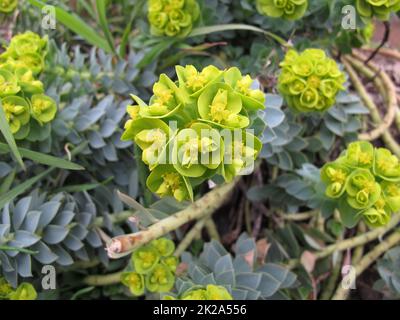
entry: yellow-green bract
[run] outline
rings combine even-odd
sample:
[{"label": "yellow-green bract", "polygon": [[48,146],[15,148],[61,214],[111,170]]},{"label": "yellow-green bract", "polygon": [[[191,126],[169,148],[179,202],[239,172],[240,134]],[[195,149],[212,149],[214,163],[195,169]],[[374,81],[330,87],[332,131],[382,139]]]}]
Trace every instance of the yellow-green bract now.
[{"label": "yellow-green bract", "polygon": [[0,55],[0,98],[3,110],[10,127],[11,131],[16,139],[23,139],[27,137],[30,131],[30,125],[31,121],[35,121],[40,125],[46,124],[54,119],[57,109],[56,101],[44,94],[43,83],[36,78],[43,68],[43,63],[47,48],[47,38],[42,38],[38,35],[29,31],[22,34],[18,34],[11,39],[10,43],[5,52]]},{"label": "yellow-green bract", "polygon": [[5,279],[1,277],[0,280],[0,300],[35,300],[37,297],[37,293],[35,289],[32,284],[26,282],[22,283],[14,290],[11,286]]},{"label": "yellow-green bract", "polygon": [[10,13],[14,11],[18,4],[18,0],[0,0],[0,13]]},{"label": "yellow-green bract", "polygon": [[289,50],[281,64],[281,72],[278,81],[278,90],[284,97],[289,107],[299,112],[310,112],[314,111],[321,112],[326,110],[332,106],[336,100],[336,96],[339,91],[344,89],[345,76],[334,60],[326,56],[325,51],[318,49],[308,49],[299,54],[294,50]]},{"label": "yellow-green bract", "polygon": [[299,19],[304,16],[308,6],[308,0],[256,0],[257,9],[261,14],[272,17],[277,18],[282,18],[290,20],[295,20]]},{"label": "yellow-green bract", "polygon": [[168,295],[164,296],[163,300],[233,300],[231,295],[225,287],[210,284],[205,287],[195,287],[190,289],[183,293],[180,297],[176,298],[172,296]]},{"label": "yellow-green bract", "polygon": [[152,241],[151,243],[138,249],[132,254],[131,263],[133,271],[124,272],[121,277],[121,282],[128,287],[133,295],[138,296],[143,295],[146,290],[153,292],[168,292],[173,288],[175,281],[175,272],[178,265],[178,259],[173,255],[175,248],[173,241],[166,238],[161,238]]},{"label": "yellow-green bract", "polygon": [[400,8],[400,0],[356,0],[356,7],[359,14],[363,17],[369,19],[375,17],[383,21],[389,20],[391,13],[399,12]]},{"label": "yellow-green bract", "polygon": [[191,32],[194,23],[199,19],[200,13],[200,9],[196,0],[148,0],[148,18],[151,28],[151,33],[156,36],[185,37]]},{"label": "yellow-green bract", "polygon": [[142,161],[151,169],[147,181],[147,187],[161,197],[172,196],[179,201],[193,198],[192,186],[197,185],[217,175],[221,176],[228,182],[238,175],[249,174],[256,158],[262,147],[260,140],[247,130],[251,125],[251,118],[257,116],[257,112],[264,109],[265,95],[261,90],[253,87],[254,80],[248,75],[242,75],[239,69],[234,67],[226,70],[220,70],[214,66],[209,66],[200,71],[193,66],[176,66],[178,81],[174,81],[164,74],[160,75],[159,80],[153,87],[153,94],[148,105],[137,96],[131,95],[136,104],[127,107],[127,111],[131,118],[125,123],[125,131],[122,136],[122,140],[132,140],[142,151]]},{"label": "yellow-green bract", "polygon": [[373,227],[385,225],[389,222],[392,214],[397,213],[400,209],[400,164],[399,159],[388,150],[384,148],[374,148],[371,143],[364,141],[358,141],[350,144],[345,152],[337,159],[333,162],[325,164],[321,171],[321,179],[327,185],[326,192],[327,197],[338,200],[338,207],[345,221],[357,222],[360,217],[363,217],[367,224]]}]

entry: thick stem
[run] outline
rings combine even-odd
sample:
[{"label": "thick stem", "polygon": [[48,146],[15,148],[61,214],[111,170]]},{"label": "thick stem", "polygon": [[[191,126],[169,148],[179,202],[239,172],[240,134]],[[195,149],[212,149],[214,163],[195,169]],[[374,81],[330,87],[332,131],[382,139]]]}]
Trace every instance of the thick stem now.
[{"label": "thick stem", "polygon": [[333,293],[335,289],[337,280],[338,280],[340,273],[342,264],[343,254],[339,252],[339,256],[337,261],[333,268],[327,284],[326,287],[322,293],[320,297],[321,300],[329,300]]},{"label": "thick stem", "polygon": [[[371,131],[360,135],[360,139],[365,140],[374,140],[378,138],[387,131],[389,127],[393,124],[396,116],[398,106],[397,105],[396,89],[393,83],[388,75],[384,71],[380,69],[372,63],[367,67],[363,65],[361,61],[358,61],[353,58],[348,56],[346,59],[349,62],[356,68],[363,73],[374,79],[375,83],[380,79],[383,85],[384,95],[381,91],[382,96],[387,104],[387,112],[383,119],[380,122],[379,126]],[[361,60],[363,57],[360,55],[355,55],[356,58]],[[375,72],[379,72],[378,76],[374,78]],[[349,76],[351,77],[353,82],[353,77],[349,72]],[[370,74],[369,70],[373,70],[372,74]]]},{"label": "thick stem", "polygon": [[92,275],[88,276],[83,279],[83,283],[89,286],[104,286],[116,284],[120,283],[121,279],[122,271],[114,273],[105,275]]},{"label": "thick stem", "polygon": [[[397,226],[400,221],[400,213],[396,213],[398,214],[394,214],[390,222],[386,226],[377,228],[363,234],[344,240],[338,242],[328,246],[321,250],[314,253],[314,256],[318,259],[324,258],[330,255],[336,251],[341,251],[349,249],[363,245],[376,239],[382,236],[392,229]],[[300,264],[300,259],[293,259],[288,262],[288,268],[294,268]]]},{"label": "thick stem", "polygon": [[207,218],[203,218],[196,222],[196,223],[191,229],[185,236],[179,244],[174,253],[175,256],[178,257],[188,248],[193,241],[201,232],[205,224],[205,222]]},{"label": "thick stem", "polygon": [[220,237],[218,232],[217,227],[211,216],[210,218],[206,219],[205,223],[205,227],[211,239],[215,240],[220,242]]},{"label": "thick stem", "polygon": [[[397,51],[389,48],[382,48],[379,50],[379,54],[391,58],[400,60],[400,52]],[[368,48],[362,48],[363,51],[373,52],[376,49]]]},{"label": "thick stem", "polygon": [[192,204],[183,210],[164,219],[152,225],[146,230],[126,235],[118,236],[111,239],[107,244],[107,249],[108,253],[111,258],[118,258],[126,255],[130,253],[141,246],[170,232],[193,220],[197,220],[203,217],[210,215],[224,203],[235,186],[235,181],[214,189]]},{"label": "thick stem", "polygon": [[[400,147],[393,137],[388,129],[388,124],[391,122],[383,122],[379,114],[378,109],[374,102],[368,93],[354,69],[352,65],[358,68],[360,72],[364,73],[367,77],[374,73],[372,71],[354,59],[349,59],[348,57],[345,59],[341,59],[352,81],[354,87],[359,94],[365,105],[370,110],[370,114],[373,121],[377,126],[374,130],[369,133],[360,134],[359,137],[361,140],[368,138],[367,140],[372,137],[377,139],[376,134],[381,134],[384,141],[389,148],[398,156],[400,156]],[[380,90],[382,95],[386,96],[385,89],[381,80],[378,76],[373,80]],[[393,105],[395,113],[397,110],[397,105],[395,106]],[[385,117],[388,121],[392,120]]]},{"label": "thick stem", "polygon": [[[379,244],[359,261],[359,263],[355,266],[355,270],[356,276],[360,275],[371,265],[384,253],[392,247],[400,243],[400,232],[396,231]],[[337,289],[335,294],[331,300],[344,300],[348,297],[349,290],[344,287],[340,285]]]}]

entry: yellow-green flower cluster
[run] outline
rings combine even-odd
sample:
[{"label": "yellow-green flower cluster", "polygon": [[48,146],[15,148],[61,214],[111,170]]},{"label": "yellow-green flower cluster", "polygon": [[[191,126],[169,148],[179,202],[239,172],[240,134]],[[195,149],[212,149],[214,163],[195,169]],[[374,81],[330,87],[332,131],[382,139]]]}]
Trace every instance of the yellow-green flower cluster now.
[{"label": "yellow-green flower cluster", "polygon": [[284,97],[288,105],[295,110],[299,112],[324,111],[331,107],[335,102],[336,96],[339,91],[344,89],[345,76],[334,60],[326,56],[325,51],[318,49],[308,49],[299,54],[296,50],[289,50],[281,64],[281,72],[278,81],[278,90]]},{"label": "yellow-green flower cluster", "polygon": [[57,108],[55,101],[44,94],[43,83],[37,78],[39,74],[43,69],[43,63],[46,52],[47,42],[47,38],[42,38],[38,35],[32,32],[27,32],[15,36],[11,39],[10,43],[5,52],[0,55],[0,99],[2,107],[11,130],[16,139],[23,139],[29,134],[30,128],[30,121],[36,121],[41,125],[49,122],[54,118]]},{"label": "yellow-green flower cluster", "polygon": [[191,32],[193,25],[198,19],[200,15],[200,9],[196,0],[148,0],[148,17],[151,27],[151,33],[156,36],[185,37]]},{"label": "yellow-green flower cluster", "polygon": [[37,297],[37,293],[34,287],[29,283],[22,283],[14,290],[11,286],[4,278],[0,278],[0,300],[35,300]]},{"label": "yellow-green flower cluster", "polygon": [[173,255],[175,248],[173,241],[166,238],[159,238],[161,239],[154,240],[149,244],[140,248],[133,253],[131,259],[131,263],[134,271],[124,272],[121,277],[121,282],[130,289],[131,293],[136,296],[140,296],[144,294],[146,289],[150,292],[168,292],[173,288],[175,281],[175,272],[178,265],[178,259]]},{"label": "yellow-green flower cluster", "polygon": [[365,141],[358,141],[350,144],[345,152],[336,161],[326,164],[321,171],[321,177],[323,182],[327,185],[326,194],[329,198],[337,199],[339,203],[339,209],[342,214],[351,214],[363,217],[367,224],[373,227],[386,225],[390,221],[392,213],[397,213],[400,209],[400,163],[398,158],[387,149],[383,148],[374,148],[373,145]]},{"label": "yellow-green flower cluster", "polygon": [[175,67],[179,81],[175,82],[163,73],[153,87],[153,94],[148,105],[136,96],[132,96],[137,104],[128,107],[127,111],[131,117],[125,125],[125,130],[122,140],[133,140],[142,151],[142,161],[149,166],[150,174],[146,182],[149,189],[161,197],[172,196],[178,200],[193,199],[192,183],[199,184],[217,174],[222,176],[228,182],[238,175],[249,174],[262,145],[259,139],[245,129],[250,125],[250,114],[256,114],[258,110],[264,109],[265,96],[262,91],[252,88],[253,80],[249,75],[243,76],[237,68],[222,70],[210,65],[199,72],[193,65]]},{"label": "yellow-green flower cluster", "polygon": [[0,0],[0,13],[4,13],[6,14],[10,13],[14,11],[18,4],[18,0]]},{"label": "yellow-green flower cluster", "polygon": [[304,16],[308,6],[308,0],[256,0],[256,5],[258,12],[264,15],[277,18],[282,18],[290,20],[295,20],[299,19]]},{"label": "yellow-green flower cluster", "polygon": [[369,19],[375,17],[383,21],[389,20],[391,13],[395,13],[400,11],[400,0],[356,0],[356,7],[359,14],[363,17]]},{"label": "yellow-green flower cluster", "polygon": [[164,300],[233,300],[231,295],[225,287],[210,284],[205,287],[197,287],[189,289],[177,298],[169,295],[163,297]]}]

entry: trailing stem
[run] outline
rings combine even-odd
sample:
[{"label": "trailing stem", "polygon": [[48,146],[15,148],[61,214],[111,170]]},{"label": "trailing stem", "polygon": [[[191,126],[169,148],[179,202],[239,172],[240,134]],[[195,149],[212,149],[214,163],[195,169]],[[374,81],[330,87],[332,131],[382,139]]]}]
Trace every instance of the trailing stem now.
[{"label": "trailing stem", "polygon": [[[397,230],[389,236],[383,241],[379,244],[375,246],[372,250],[359,261],[355,267],[355,275],[358,276],[360,275],[371,265],[384,253],[394,246],[400,243],[400,232]],[[335,294],[331,300],[345,300],[348,294],[349,290],[344,287],[340,285],[337,289]]]},{"label": "trailing stem", "polygon": [[[380,82],[384,92],[381,92],[382,96],[387,104],[387,111],[379,126],[371,131],[367,133],[361,134],[360,137],[363,140],[374,140],[380,137],[393,123],[395,119],[398,107],[397,104],[396,89],[393,83],[390,78],[385,72],[375,65],[371,63],[368,67],[362,64],[362,62],[356,60],[360,60],[364,57],[356,54],[353,56],[357,59],[347,56],[346,59],[348,61],[358,70],[369,78],[373,78],[375,83]],[[378,76],[374,78],[375,72],[379,72]]]},{"label": "trailing stem", "polygon": [[[377,107],[370,95],[368,93],[354,69],[353,66],[363,73],[367,76],[370,76],[374,72],[364,66],[356,60],[349,57],[341,59],[350,77],[354,87],[359,94],[365,105],[369,109],[372,120],[377,127],[369,133],[360,134],[359,138],[364,139],[373,137],[375,139],[381,135],[388,147],[398,156],[400,156],[400,147],[391,134],[388,129],[393,121],[394,120],[394,116],[397,110],[397,104],[390,103],[390,108],[392,108],[390,112],[390,117],[385,116],[386,122],[382,121]],[[380,90],[382,95],[386,96],[382,81],[378,76],[374,81]],[[391,118],[393,113],[393,120]]]},{"label": "trailing stem", "polygon": [[111,258],[118,258],[127,255],[139,247],[172,231],[193,220],[197,220],[210,215],[224,203],[235,186],[236,181],[228,183],[212,190],[183,210],[153,224],[145,230],[130,234],[114,237],[108,241],[106,249]]},{"label": "trailing stem", "polygon": [[[389,231],[397,226],[400,221],[400,213],[396,213],[398,214],[394,214],[391,220],[388,225],[374,229],[370,231],[354,237],[344,240],[338,242],[328,246],[321,250],[314,253],[315,258],[318,259],[324,258],[332,254],[337,251],[341,251],[349,249],[363,245],[376,239],[381,237]],[[293,259],[288,262],[288,268],[294,268],[300,264],[300,259]]]}]

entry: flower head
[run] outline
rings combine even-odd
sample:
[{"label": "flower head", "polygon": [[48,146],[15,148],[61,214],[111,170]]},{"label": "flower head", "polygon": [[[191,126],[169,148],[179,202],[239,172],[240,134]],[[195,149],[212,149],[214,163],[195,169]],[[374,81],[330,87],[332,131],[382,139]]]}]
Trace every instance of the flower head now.
[{"label": "flower head", "polygon": [[18,0],[0,0],[0,13],[10,13],[14,11],[18,4]]},{"label": "flower head", "polygon": [[32,284],[28,283],[21,283],[16,290],[9,294],[9,299],[12,300],[35,300],[37,297],[37,293],[35,289]]},{"label": "flower head", "polygon": [[282,70],[278,80],[278,88],[280,92],[285,98],[289,106],[299,112],[324,111],[331,107],[335,103],[335,99],[338,92],[343,89],[343,85],[345,77],[338,67],[335,61],[327,57],[324,51],[319,49],[308,49],[300,54],[293,50],[289,50],[280,66]]},{"label": "flower head", "polygon": [[393,213],[397,213],[400,209],[400,196],[399,159],[388,150],[384,148],[374,148],[371,143],[364,141],[356,141],[348,145],[348,147],[337,160],[331,163],[327,163],[321,170],[321,178],[327,187],[326,194],[329,198],[337,199],[339,209],[342,215],[349,221],[355,221],[362,217],[370,227],[374,227],[386,225],[390,220]]},{"label": "flower head", "polygon": [[145,290],[144,279],[143,275],[140,274],[136,272],[124,272],[121,276],[121,282],[130,289],[131,293],[136,296],[140,296],[144,294]]},{"label": "flower head", "polygon": [[307,9],[308,5],[308,0],[256,0],[257,9],[261,14],[272,17],[277,18],[283,18],[289,20],[296,20],[301,18],[305,13]]},{"label": "flower head", "polygon": [[356,7],[358,12],[363,18],[370,19],[374,17],[378,18],[380,20],[385,21],[389,20],[391,13],[397,13],[400,9],[400,0],[356,0]]},{"label": "flower head", "polygon": [[151,33],[156,36],[185,37],[191,32],[194,23],[198,20],[200,13],[200,8],[196,0],[148,0],[148,18],[151,28]]},{"label": "flower head", "polygon": [[146,275],[145,279],[146,287],[150,292],[168,292],[173,288],[175,280],[174,276],[168,267],[162,264],[158,264],[150,273]]},{"label": "flower head", "polygon": [[26,126],[28,126],[29,120],[30,119],[29,106],[28,102],[24,99],[20,97],[16,96],[9,96],[1,99],[1,103],[6,119],[9,124],[12,134],[16,134]]},{"label": "flower head", "polygon": [[160,257],[159,253],[158,253],[157,249],[150,245],[149,245],[141,247],[132,254],[132,261],[136,272],[142,274],[147,274],[158,264]]}]

